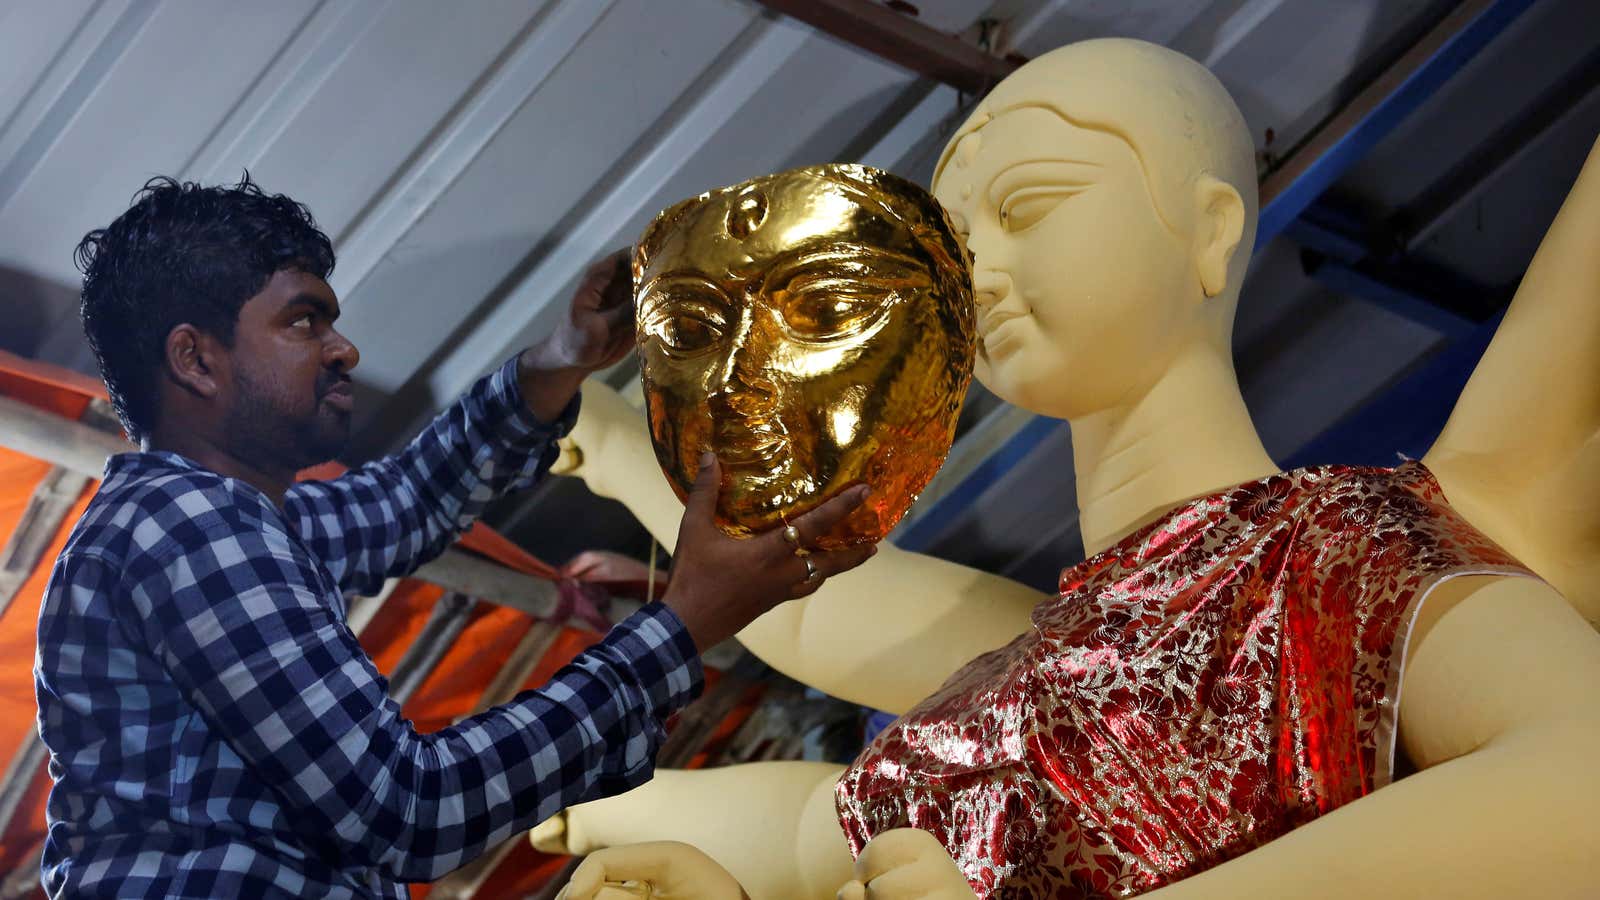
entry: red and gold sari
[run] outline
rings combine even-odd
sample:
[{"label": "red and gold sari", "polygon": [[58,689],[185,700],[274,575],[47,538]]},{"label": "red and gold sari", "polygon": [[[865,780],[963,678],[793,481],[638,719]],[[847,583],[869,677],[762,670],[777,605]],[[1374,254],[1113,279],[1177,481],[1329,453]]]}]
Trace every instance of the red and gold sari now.
[{"label": "red and gold sari", "polygon": [[1060,597],[1036,608],[1031,632],[975,660],[878,737],[839,781],[836,798],[845,832],[856,853],[881,830],[909,826],[931,831],[947,847],[980,897],[1121,897],[1146,892],[1234,857],[1390,782],[1394,778],[1397,714],[1406,641],[1423,599],[1440,581],[1462,574],[1528,574],[1515,561],[1451,510],[1432,476],[1418,463],[1392,469],[1322,467],[1285,473],[1193,501],[1062,574]]}]

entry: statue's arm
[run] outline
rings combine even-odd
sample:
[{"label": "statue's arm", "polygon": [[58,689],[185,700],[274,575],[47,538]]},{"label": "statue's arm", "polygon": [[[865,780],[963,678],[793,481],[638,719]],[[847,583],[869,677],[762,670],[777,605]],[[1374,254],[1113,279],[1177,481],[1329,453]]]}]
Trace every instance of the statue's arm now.
[{"label": "statue's arm", "polygon": [[1400,709],[1404,746],[1423,771],[1363,798],[1242,857],[1150,895],[1153,900],[1253,897],[1278,898],[1588,896],[1600,881],[1600,820],[1593,811],[1600,798],[1600,666],[1600,637],[1552,588],[1531,579],[1480,577],[1447,582],[1429,600],[1449,609],[1425,634],[1414,635]]},{"label": "statue's arm", "polygon": [[[827,763],[787,761],[747,764],[699,770],[660,770],[652,781],[628,793],[572,807],[553,820],[541,825],[530,835],[536,848],[549,852],[584,855],[600,850],[647,842],[678,841],[694,846],[726,871],[756,900],[830,900],[851,875],[853,861],[834,808],[834,786],[843,769]],[[710,895],[688,891],[685,896]]]},{"label": "statue's arm", "polygon": [[[1000,647],[1029,627],[1031,609],[1045,595],[1015,582],[952,563],[896,549],[885,543],[876,557],[863,567],[830,580],[811,597],[779,606],[738,634],[740,642],[775,669],[837,697],[899,714],[935,690],[955,670],[980,653]],[[682,515],[682,506],[670,489],[654,455],[642,414],[610,388],[592,381],[584,386],[582,410],[572,434],[564,470],[583,478],[594,493],[621,501],[669,551]]]},{"label": "statue's arm", "polygon": [[1597,143],[1533,260],[1504,319],[1458,401],[1443,432],[1423,460],[1439,480],[1451,502],[1472,523],[1550,581],[1592,621],[1600,624],[1600,569],[1593,565],[1600,515],[1593,501],[1600,481],[1600,257],[1600,147]]}]

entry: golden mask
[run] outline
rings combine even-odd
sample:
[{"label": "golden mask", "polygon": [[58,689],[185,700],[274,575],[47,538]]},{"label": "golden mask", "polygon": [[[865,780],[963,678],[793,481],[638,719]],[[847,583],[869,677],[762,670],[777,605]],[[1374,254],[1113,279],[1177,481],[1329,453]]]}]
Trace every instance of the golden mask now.
[{"label": "golden mask", "polygon": [[873,496],[820,546],[835,547],[881,538],[896,524],[947,455],[975,359],[974,310],[969,263],[942,208],[925,190],[904,179],[859,165],[826,165],[796,169],[703,194],[664,210],[650,225],[634,251],[637,323],[649,422],[657,457],[680,499],[688,495],[702,450],[712,450],[723,464],[723,481],[717,519],[724,531],[740,535],[781,525],[858,482],[872,485]]}]

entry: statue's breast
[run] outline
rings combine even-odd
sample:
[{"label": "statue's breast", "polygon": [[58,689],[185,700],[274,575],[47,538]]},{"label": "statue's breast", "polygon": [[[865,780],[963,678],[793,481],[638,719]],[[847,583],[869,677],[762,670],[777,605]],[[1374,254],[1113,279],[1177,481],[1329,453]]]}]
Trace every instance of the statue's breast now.
[{"label": "statue's breast", "polygon": [[1416,603],[1447,574],[1512,566],[1510,559],[1437,502],[1409,467],[1398,470],[1313,469],[1276,476],[1195,501],[1062,575],[1062,595],[1036,610],[1033,631],[975,660],[877,738],[840,780],[837,797],[845,831],[857,851],[874,834],[893,827],[923,827],[941,838],[980,895],[1131,896],[1237,855],[1387,783],[1390,775],[1400,655]]}]

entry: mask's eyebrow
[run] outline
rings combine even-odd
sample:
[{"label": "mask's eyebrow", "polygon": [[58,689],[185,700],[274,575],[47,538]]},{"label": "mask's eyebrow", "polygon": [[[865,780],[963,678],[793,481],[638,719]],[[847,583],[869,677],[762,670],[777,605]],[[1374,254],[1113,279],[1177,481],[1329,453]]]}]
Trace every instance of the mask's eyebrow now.
[{"label": "mask's eyebrow", "polygon": [[770,267],[764,280],[764,288],[771,289],[785,287],[802,289],[819,287],[826,283],[851,282],[887,288],[930,282],[926,263],[911,256],[887,248],[849,243],[800,249],[786,254]]},{"label": "mask's eyebrow", "polygon": [[1053,184],[1067,186],[1083,186],[1100,180],[1105,165],[1087,160],[1053,159],[1023,161],[1011,165],[999,172],[992,178],[987,192],[991,205],[998,206],[1011,193],[1020,187]]},{"label": "mask's eyebrow", "polygon": [[719,285],[699,273],[667,272],[649,279],[641,286],[638,316],[642,319],[660,313],[663,307],[669,307],[675,303],[691,300],[697,304],[714,306],[720,311],[725,311],[732,307]]}]

